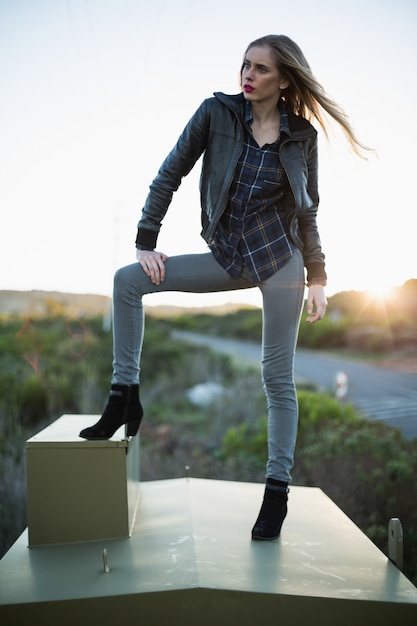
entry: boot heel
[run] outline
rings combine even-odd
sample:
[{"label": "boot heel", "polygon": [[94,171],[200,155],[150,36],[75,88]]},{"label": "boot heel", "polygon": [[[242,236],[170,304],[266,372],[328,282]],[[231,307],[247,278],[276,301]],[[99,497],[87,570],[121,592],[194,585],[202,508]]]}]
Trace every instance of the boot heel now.
[{"label": "boot heel", "polygon": [[141,422],[141,418],[139,418],[134,420],[130,421],[125,424],[125,436],[128,437],[132,437],[136,435],[139,429],[140,424]]}]

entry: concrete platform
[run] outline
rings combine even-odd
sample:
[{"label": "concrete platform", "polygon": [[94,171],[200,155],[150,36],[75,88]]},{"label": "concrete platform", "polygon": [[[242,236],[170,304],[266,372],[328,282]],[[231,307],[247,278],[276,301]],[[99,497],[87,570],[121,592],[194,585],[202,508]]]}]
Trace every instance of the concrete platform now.
[{"label": "concrete platform", "polygon": [[[69,625],[80,624],[144,624],[148,626],[178,623],[184,626],[273,624],[358,626],[364,624],[371,625],[404,626],[417,624],[417,590],[320,489],[297,487],[291,489],[288,516],[279,539],[274,542],[253,542],[250,538],[250,530],[258,512],[264,488],[259,484],[185,478],[141,483],[141,497],[132,537],[124,539],[28,548],[28,536],[26,531],[0,562],[0,623],[5,626],[33,623]],[[107,552],[108,574],[103,569],[103,550]]]}]

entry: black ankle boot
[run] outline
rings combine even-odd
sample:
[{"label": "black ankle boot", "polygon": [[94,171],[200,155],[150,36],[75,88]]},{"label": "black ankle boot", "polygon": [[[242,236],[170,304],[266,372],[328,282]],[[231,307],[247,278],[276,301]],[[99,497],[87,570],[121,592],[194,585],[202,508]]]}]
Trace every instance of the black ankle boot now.
[{"label": "black ankle boot", "polygon": [[271,479],[267,479],[262,506],[255,524],[252,530],[252,539],[257,540],[273,540],[279,537],[282,525],[287,513],[288,488],[285,483]]},{"label": "black ankle boot", "polygon": [[84,429],[80,432],[79,436],[89,440],[105,440],[111,438],[118,428],[126,423],[125,436],[134,436],[138,432],[143,414],[143,410],[139,398],[139,385],[124,385],[112,384],[109,399],[101,418],[95,425]]}]

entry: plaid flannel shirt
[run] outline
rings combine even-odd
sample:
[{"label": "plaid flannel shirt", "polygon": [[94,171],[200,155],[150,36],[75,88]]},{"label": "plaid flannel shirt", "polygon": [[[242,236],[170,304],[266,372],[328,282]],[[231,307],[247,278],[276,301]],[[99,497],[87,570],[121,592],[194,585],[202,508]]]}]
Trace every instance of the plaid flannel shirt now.
[{"label": "plaid flannel shirt", "polygon": [[273,143],[259,147],[252,135],[251,127],[253,122],[250,103],[246,103],[244,123],[244,145],[236,167],[234,179],[230,190],[228,203],[219,223],[211,249],[217,261],[233,276],[239,276],[244,266],[254,284],[263,281],[280,269],[293,254],[295,247],[290,238],[286,224],[285,211],[280,200],[289,188],[287,177],[279,159],[279,145],[283,133],[290,134],[287,115],[284,104],[280,101],[279,105],[281,114],[279,138]]}]

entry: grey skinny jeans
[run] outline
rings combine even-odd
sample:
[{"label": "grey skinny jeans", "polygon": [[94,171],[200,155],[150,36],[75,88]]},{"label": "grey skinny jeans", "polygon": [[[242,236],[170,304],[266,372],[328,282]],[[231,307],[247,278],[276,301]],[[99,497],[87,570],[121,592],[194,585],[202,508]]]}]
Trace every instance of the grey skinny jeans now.
[{"label": "grey skinny jeans", "polygon": [[290,483],[298,425],[298,409],[294,377],[294,356],[304,295],[304,274],[302,254],[297,250],[285,266],[265,281],[255,285],[245,277],[245,272],[238,278],[231,277],[217,262],[211,252],[170,257],[166,262],[166,274],[164,282],[157,286],[152,283],[138,262],[120,269],[115,273],[113,301],[113,324],[114,354],[112,383],[125,384],[135,384],[139,382],[140,363],[144,326],[144,316],[142,298],[145,294],[168,291],[203,293],[243,289],[258,286],[263,296],[262,368],[262,380],[267,400],[268,418],[268,460],[265,476]]}]

